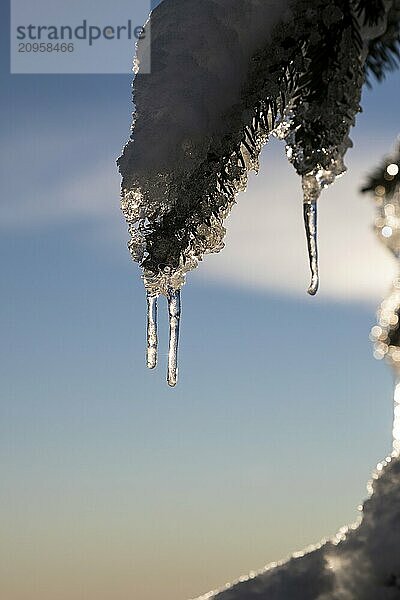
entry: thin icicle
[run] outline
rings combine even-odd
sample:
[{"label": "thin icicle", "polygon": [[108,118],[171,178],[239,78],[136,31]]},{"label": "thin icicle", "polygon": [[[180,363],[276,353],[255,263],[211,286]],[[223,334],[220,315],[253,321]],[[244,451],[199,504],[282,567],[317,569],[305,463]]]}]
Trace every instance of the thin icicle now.
[{"label": "thin icicle", "polygon": [[157,326],[157,302],[158,296],[148,292],[147,295],[147,348],[146,357],[147,367],[151,369],[155,368],[157,364],[157,349],[158,345]]},{"label": "thin icicle", "polygon": [[172,388],[177,384],[178,378],[178,354],[179,330],[181,311],[180,291],[176,290],[170,289],[168,295],[169,328],[169,342],[168,359],[167,382]]},{"label": "thin icicle", "polygon": [[318,255],[317,236],[317,202],[315,201],[304,202],[303,209],[304,215],[304,219],[307,241],[309,258],[311,273],[311,282],[307,292],[311,295],[316,295],[319,285]]},{"label": "thin icicle", "polygon": [[316,295],[319,285],[318,253],[317,234],[317,201],[320,195],[322,187],[320,182],[317,177],[321,173],[310,172],[302,177],[303,199],[303,211],[308,250],[311,273],[311,282],[307,292],[311,295]]}]

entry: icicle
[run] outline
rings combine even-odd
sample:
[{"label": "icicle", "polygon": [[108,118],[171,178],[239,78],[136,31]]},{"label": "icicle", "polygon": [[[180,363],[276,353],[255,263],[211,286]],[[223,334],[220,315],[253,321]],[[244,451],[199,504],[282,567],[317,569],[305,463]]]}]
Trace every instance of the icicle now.
[{"label": "icicle", "polygon": [[167,382],[172,388],[177,384],[178,376],[178,353],[179,331],[181,308],[180,291],[176,290],[170,289],[168,293],[169,330],[169,342],[168,359]]},{"label": "icicle", "polygon": [[319,285],[318,255],[317,232],[317,203],[321,190],[321,186],[313,172],[302,177],[303,197],[303,211],[305,228],[307,240],[309,259],[311,274],[311,282],[307,292],[311,295],[316,295]]},{"label": "icicle", "polygon": [[305,228],[306,232],[309,258],[311,273],[311,282],[307,292],[311,295],[315,295],[317,292],[319,284],[318,259],[317,234],[317,201],[312,201],[310,202],[304,202],[303,208]]},{"label": "icicle", "polygon": [[147,348],[146,357],[147,367],[150,369],[154,369],[157,364],[157,348],[158,344],[157,327],[157,302],[158,296],[147,291]]}]

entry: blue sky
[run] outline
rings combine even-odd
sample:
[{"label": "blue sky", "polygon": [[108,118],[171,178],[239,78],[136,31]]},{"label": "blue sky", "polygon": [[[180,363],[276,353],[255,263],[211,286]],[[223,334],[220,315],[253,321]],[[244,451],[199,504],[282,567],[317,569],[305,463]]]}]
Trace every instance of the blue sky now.
[{"label": "blue sky", "polygon": [[[172,391],[165,385],[166,309],[161,310],[161,357],[157,372],[147,372],[144,365],[145,300],[138,268],[131,263],[126,248],[127,233],[119,209],[119,179],[114,162],[130,132],[130,76],[9,76],[6,8],[1,7],[1,70],[1,267],[2,273],[0,389],[1,415],[2,495],[2,597],[12,600],[127,600],[185,600],[335,532],[338,527],[354,519],[371,469],[391,448],[391,377],[387,368],[373,360],[368,333],[374,321],[375,304],[389,280],[389,258],[366,233],[374,214],[368,199],[356,196],[361,176],[391,147],[397,133],[399,73],[365,96],[348,163],[356,165],[321,208],[321,229],[327,233],[321,259],[326,261],[322,294],[314,300],[306,296],[307,272],[299,211],[298,239],[290,236],[281,222],[276,237],[256,238],[265,266],[265,284],[261,262],[249,279],[246,272],[246,238],[239,254],[240,222],[250,224],[255,205],[297,194],[297,182],[277,147],[262,157],[265,169],[235,210],[226,250],[189,277],[184,292],[179,386]],[[351,287],[353,257],[368,261],[355,293]],[[330,255],[350,264],[348,274],[340,279],[330,270]],[[355,235],[340,238],[341,222],[348,216]],[[278,252],[285,254],[282,277],[288,285],[277,285],[274,273],[280,270]],[[290,190],[281,182],[282,172],[293,178]],[[347,203],[336,213],[328,212],[345,198]]]}]

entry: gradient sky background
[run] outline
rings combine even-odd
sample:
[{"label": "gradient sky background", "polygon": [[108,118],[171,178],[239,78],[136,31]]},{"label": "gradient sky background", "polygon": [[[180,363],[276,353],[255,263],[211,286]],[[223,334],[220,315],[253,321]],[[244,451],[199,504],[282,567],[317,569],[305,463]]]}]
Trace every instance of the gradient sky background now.
[{"label": "gradient sky background", "polygon": [[398,131],[399,74],[364,94],[362,114],[352,135],[355,146],[346,159],[351,172],[320,200],[322,290],[318,298],[307,297],[308,271],[301,219],[300,183],[283,156],[283,146],[275,143],[263,153],[261,175],[253,179],[230,219],[226,249],[189,276],[184,292],[179,386],[172,391],[165,385],[166,317],[161,310],[161,364],[154,374],[144,367],[145,300],[138,268],[129,261],[126,228],[119,210],[119,179],[114,162],[129,134],[131,76],[9,76],[8,9],[1,5],[1,127],[1,292],[0,425],[1,463],[0,597],[10,600],[186,600],[332,534],[344,524],[354,520],[373,466],[391,450],[391,378],[388,368],[373,359],[368,335],[378,300],[389,286],[394,264],[372,236],[373,202],[356,194],[363,176],[392,146]]}]

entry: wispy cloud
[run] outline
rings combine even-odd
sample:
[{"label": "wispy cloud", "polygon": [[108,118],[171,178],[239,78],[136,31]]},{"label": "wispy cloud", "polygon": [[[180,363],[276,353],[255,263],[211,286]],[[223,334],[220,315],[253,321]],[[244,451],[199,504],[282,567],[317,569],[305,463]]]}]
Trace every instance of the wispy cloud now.
[{"label": "wispy cloud", "polygon": [[72,219],[89,218],[97,221],[107,219],[118,210],[119,178],[113,157],[105,155],[95,147],[92,152],[85,136],[81,132],[39,131],[32,130],[24,135],[17,135],[11,140],[3,140],[0,158],[2,166],[2,192],[0,230],[25,230],[52,226]]}]

